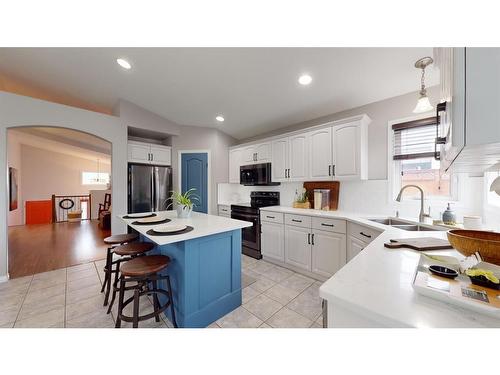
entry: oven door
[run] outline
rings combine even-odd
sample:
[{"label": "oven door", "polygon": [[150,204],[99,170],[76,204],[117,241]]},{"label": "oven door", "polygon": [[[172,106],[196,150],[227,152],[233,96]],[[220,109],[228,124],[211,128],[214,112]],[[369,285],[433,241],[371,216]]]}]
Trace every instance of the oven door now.
[{"label": "oven door", "polygon": [[242,228],[242,245],[260,252],[260,223],[259,216],[254,214],[231,211],[231,218],[239,220],[251,222],[253,224],[252,227]]}]

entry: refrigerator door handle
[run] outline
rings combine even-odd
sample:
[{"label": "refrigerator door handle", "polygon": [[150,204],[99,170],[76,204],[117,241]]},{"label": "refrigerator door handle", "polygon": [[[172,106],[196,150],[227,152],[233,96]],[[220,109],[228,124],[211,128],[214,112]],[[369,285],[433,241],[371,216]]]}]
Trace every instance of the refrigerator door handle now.
[{"label": "refrigerator door handle", "polygon": [[152,168],[151,179],[151,210],[152,212],[156,211],[155,204],[155,196],[154,181],[155,177],[154,172],[154,168]]},{"label": "refrigerator door handle", "polygon": [[154,183],[154,203],[155,211],[159,211],[161,210],[160,205],[160,184],[159,179],[160,181],[159,174],[159,168],[157,167],[153,167]]}]

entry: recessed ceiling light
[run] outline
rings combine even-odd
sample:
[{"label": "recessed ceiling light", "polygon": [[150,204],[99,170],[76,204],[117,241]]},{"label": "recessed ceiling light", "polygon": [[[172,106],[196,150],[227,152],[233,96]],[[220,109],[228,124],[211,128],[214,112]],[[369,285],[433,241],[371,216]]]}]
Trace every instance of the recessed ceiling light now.
[{"label": "recessed ceiling light", "polygon": [[219,122],[224,122],[225,119],[224,118],[222,115],[217,115],[215,119]]},{"label": "recessed ceiling light", "polygon": [[298,82],[302,85],[309,85],[312,81],[312,77],[310,75],[306,74],[299,76]]},{"label": "recessed ceiling light", "polygon": [[119,57],[116,61],[120,66],[127,70],[131,69],[131,65],[127,60],[120,58]]}]

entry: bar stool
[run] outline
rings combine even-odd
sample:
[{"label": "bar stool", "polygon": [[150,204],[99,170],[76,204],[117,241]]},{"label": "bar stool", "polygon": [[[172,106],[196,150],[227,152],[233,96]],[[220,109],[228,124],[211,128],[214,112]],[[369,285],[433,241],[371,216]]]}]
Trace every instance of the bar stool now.
[{"label": "bar stool", "polygon": [[[177,328],[170,279],[168,275],[161,275],[158,273],[168,267],[170,261],[170,257],[163,255],[151,255],[147,256],[137,257],[124,263],[121,267],[120,271],[119,304],[115,327],[120,329],[121,325],[121,321],[132,322],[134,328],[138,328],[138,322],[153,318],[158,322],[160,321],[160,314],[170,306],[173,326]],[[139,313],[139,300],[141,296],[153,294],[153,298],[154,312],[140,316]],[[133,302],[133,313],[132,317],[123,314],[123,308]],[[157,281],[166,280],[167,290],[158,288]],[[158,294],[165,295],[168,299],[164,305],[160,305]],[[126,290],[133,290],[134,295],[126,300],[124,300]],[[127,286],[128,283],[133,285]]]},{"label": "bar stool", "polygon": [[115,277],[113,284],[113,290],[112,297],[107,311],[108,315],[111,312],[116,296],[117,291],[119,291],[118,285],[120,268],[121,263],[128,261],[136,257],[141,256],[145,256],[147,252],[155,248],[155,244],[148,242],[133,242],[118,246],[113,249],[113,253],[122,257],[113,262],[116,266],[114,271]]},{"label": "bar stool", "polygon": [[136,233],[131,233],[127,234],[120,234],[109,236],[104,239],[104,243],[108,245],[106,257],[106,263],[104,269],[105,276],[103,284],[101,289],[101,293],[105,291],[104,307],[108,304],[109,296],[111,288],[111,280],[113,271],[113,249],[118,246],[131,242],[136,241],[140,236]]}]

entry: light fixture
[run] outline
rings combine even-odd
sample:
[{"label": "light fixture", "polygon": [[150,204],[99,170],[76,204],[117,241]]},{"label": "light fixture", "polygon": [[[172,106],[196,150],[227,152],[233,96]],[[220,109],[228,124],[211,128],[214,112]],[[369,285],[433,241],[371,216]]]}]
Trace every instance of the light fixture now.
[{"label": "light fixture", "polygon": [[131,64],[126,60],[121,58],[117,58],[116,61],[121,67],[128,70],[131,69]]},{"label": "light fixture", "polygon": [[304,74],[299,77],[298,82],[302,85],[308,85],[312,82],[312,78],[311,76],[307,74]]},{"label": "light fixture", "polygon": [[224,118],[222,115],[218,115],[214,118],[219,122],[224,122],[225,119]]},{"label": "light fixture", "polygon": [[433,107],[430,102],[426,92],[425,85],[425,68],[434,62],[431,57],[425,57],[420,59],[415,62],[415,68],[422,69],[421,82],[421,88],[419,94],[420,95],[416,106],[413,111],[413,113],[421,113],[429,111],[433,109]]}]

